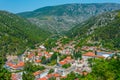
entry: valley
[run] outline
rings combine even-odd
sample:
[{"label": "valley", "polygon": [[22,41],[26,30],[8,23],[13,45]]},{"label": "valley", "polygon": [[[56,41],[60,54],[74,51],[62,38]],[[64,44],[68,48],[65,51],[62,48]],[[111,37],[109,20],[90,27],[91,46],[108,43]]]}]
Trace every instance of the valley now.
[{"label": "valley", "polygon": [[119,80],[120,78],[120,68],[119,70],[120,64],[120,4],[110,3],[92,3],[90,4],[67,4],[55,6],[50,6],[41,8],[33,11],[14,14],[6,11],[0,11],[0,62],[1,60],[0,67],[0,79],[3,80]]},{"label": "valley", "polygon": [[55,34],[62,34],[67,31],[68,31],[74,27],[75,25],[79,24],[93,16],[95,16],[105,12],[109,12],[120,9],[120,5],[118,4],[110,3],[96,4],[92,3],[94,4],[68,4],[56,6],[50,6],[38,9],[33,11],[20,13],[16,14],[22,17],[26,18],[31,22],[34,24],[35,24],[44,30],[48,31]]}]

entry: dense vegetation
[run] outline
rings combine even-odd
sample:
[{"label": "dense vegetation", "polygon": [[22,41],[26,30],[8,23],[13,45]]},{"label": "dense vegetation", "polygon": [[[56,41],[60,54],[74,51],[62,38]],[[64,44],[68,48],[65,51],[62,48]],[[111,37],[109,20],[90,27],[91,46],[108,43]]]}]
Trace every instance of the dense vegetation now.
[{"label": "dense vegetation", "polygon": [[65,32],[69,30],[74,27],[74,25],[78,24],[86,20],[92,16],[100,14],[104,12],[107,12],[120,9],[120,5],[119,4],[103,3],[99,4],[101,3],[98,3],[94,4],[68,4],[56,6],[50,6],[41,8],[30,12],[25,12],[17,14],[23,17],[28,18],[28,20],[29,20],[33,23],[37,25],[43,29],[47,31],[49,31],[53,33],[61,33],[59,34],[63,33],[64,30]]},{"label": "dense vegetation", "polygon": [[[80,44],[79,42],[77,46],[88,45],[93,45],[89,43],[88,42],[88,41],[94,43],[92,42],[96,42],[98,43],[94,45],[101,45],[102,43],[102,46],[110,49],[120,49],[120,25],[119,21],[120,23],[120,19],[119,15],[120,11],[114,11],[116,12],[106,13],[105,13],[101,15],[94,17],[93,17],[79,25],[78,25],[74,28],[69,31],[68,34],[71,37],[77,37],[76,40],[80,40]],[[70,34],[71,33],[73,34]]]},{"label": "dense vegetation", "polygon": [[91,73],[85,77],[85,79],[100,80],[119,80],[120,78],[120,68],[119,70],[120,62],[120,58],[118,59],[104,60],[96,60],[92,62],[96,63],[92,66],[92,73]]},{"label": "dense vegetation", "polygon": [[4,68],[3,67],[4,64],[2,63],[0,63],[0,80],[9,80],[11,77],[11,72],[10,72]]},{"label": "dense vegetation", "polygon": [[33,47],[36,43],[39,43],[45,39],[50,35],[49,32],[44,32],[46,31],[42,30],[34,25],[33,25],[29,22],[26,20],[13,14],[7,12],[1,11],[0,12],[0,54],[7,54],[5,53],[12,54],[14,53],[19,54],[23,52],[23,51],[29,47]]}]

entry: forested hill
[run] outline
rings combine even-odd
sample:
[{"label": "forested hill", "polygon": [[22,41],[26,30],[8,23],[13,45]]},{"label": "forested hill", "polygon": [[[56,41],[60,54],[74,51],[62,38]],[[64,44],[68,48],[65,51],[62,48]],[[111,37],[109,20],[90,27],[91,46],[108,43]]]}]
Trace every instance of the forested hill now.
[{"label": "forested hill", "polygon": [[26,18],[32,22],[33,23],[45,30],[49,31],[53,33],[62,33],[64,31],[66,32],[67,31],[74,27],[74,25],[78,24],[86,20],[92,16],[94,16],[105,12],[109,12],[120,9],[120,4],[110,3],[95,3],[91,4],[67,4],[55,6],[51,6],[40,8],[36,10],[29,12],[25,12],[17,14],[18,15],[19,15]]},{"label": "forested hill", "polygon": [[49,32],[46,32],[43,30],[30,23],[30,22],[25,19],[20,17],[8,12],[2,11],[0,11],[0,55],[3,54],[15,54],[13,53],[19,54],[24,51],[27,47],[31,47],[35,45],[35,44],[40,42],[47,38],[50,34]]},{"label": "forested hill", "polygon": [[77,38],[75,39],[82,40],[79,44],[78,42],[78,46],[82,46],[82,44],[86,44],[87,46],[87,44],[91,45],[89,44],[93,45],[91,43],[96,41],[96,42],[100,43],[99,42],[101,43],[98,45],[103,44],[101,45],[105,47],[108,48],[106,47],[113,49],[120,49],[120,10],[117,11],[105,13],[95,17],[93,17],[86,21],[81,24],[80,24],[76,26],[68,32],[68,34],[69,36],[74,38],[75,37]]}]

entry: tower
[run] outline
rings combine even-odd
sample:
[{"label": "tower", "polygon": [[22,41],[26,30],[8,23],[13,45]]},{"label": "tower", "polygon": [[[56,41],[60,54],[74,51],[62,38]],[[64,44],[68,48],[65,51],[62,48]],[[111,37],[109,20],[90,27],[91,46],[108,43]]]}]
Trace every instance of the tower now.
[{"label": "tower", "polygon": [[57,56],[57,64],[59,64],[60,59],[58,55]]}]

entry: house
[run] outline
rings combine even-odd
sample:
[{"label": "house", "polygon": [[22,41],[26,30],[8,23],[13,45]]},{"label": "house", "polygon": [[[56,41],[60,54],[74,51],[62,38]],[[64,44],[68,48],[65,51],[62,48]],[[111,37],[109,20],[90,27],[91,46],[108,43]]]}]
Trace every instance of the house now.
[{"label": "house", "polygon": [[59,78],[60,76],[60,74],[56,73],[53,73],[49,74],[41,78],[37,79],[38,80],[48,80],[53,77],[55,78]]},{"label": "house", "polygon": [[46,49],[45,46],[41,45],[41,46],[38,47],[42,49],[45,50]]},{"label": "house", "polygon": [[53,54],[49,54],[51,53],[45,51],[44,54],[44,56],[47,58],[45,59],[50,59]]},{"label": "house", "polygon": [[12,73],[11,76],[11,80],[22,80],[22,72],[18,73]]},{"label": "house", "polygon": [[56,68],[55,66],[55,73],[56,73],[62,76],[66,76],[67,74],[65,70],[66,69],[61,68],[57,66]]},{"label": "house", "polygon": [[48,80],[48,78],[47,77],[43,77],[43,78],[36,79],[39,80]]},{"label": "house", "polygon": [[43,71],[37,71],[32,74],[35,76],[35,79],[39,79],[44,77],[47,76],[47,75],[49,71],[50,70],[47,70]]},{"label": "house", "polygon": [[116,53],[108,52],[99,52],[98,50],[97,55],[99,56],[103,56],[105,58],[111,57]]},{"label": "house", "polygon": [[36,63],[40,63],[42,61],[40,60],[35,60]]},{"label": "house", "polygon": [[101,59],[105,58],[109,58],[111,57],[116,53],[108,52],[96,52],[96,54],[92,52],[88,52],[84,54],[83,53],[82,57],[85,61],[86,60],[90,58],[103,58]]},{"label": "house", "polygon": [[8,55],[7,54],[6,58],[8,61],[12,61],[13,60],[18,59],[18,56]]},{"label": "house", "polygon": [[39,78],[40,78],[40,74],[43,73],[41,71],[37,71],[32,74],[34,75],[36,79]]},{"label": "house", "polygon": [[88,52],[82,55],[82,59],[87,60],[90,58],[95,58],[96,54],[95,56],[95,53],[91,52]]},{"label": "house", "polygon": [[97,47],[91,46],[92,47],[86,46],[84,46],[81,48],[83,51],[87,51],[92,50],[92,51],[97,49]]},{"label": "house", "polygon": [[16,64],[12,62],[6,62],[6,68],[10,70],[19,70],[23,69],[23,68],[25,64],[25,63],[21,61]]},{"label": "house", "polygon": [[72,60],[70,56],[67,57],[61,61],[59,63],[60,66],[70,63]]}]

